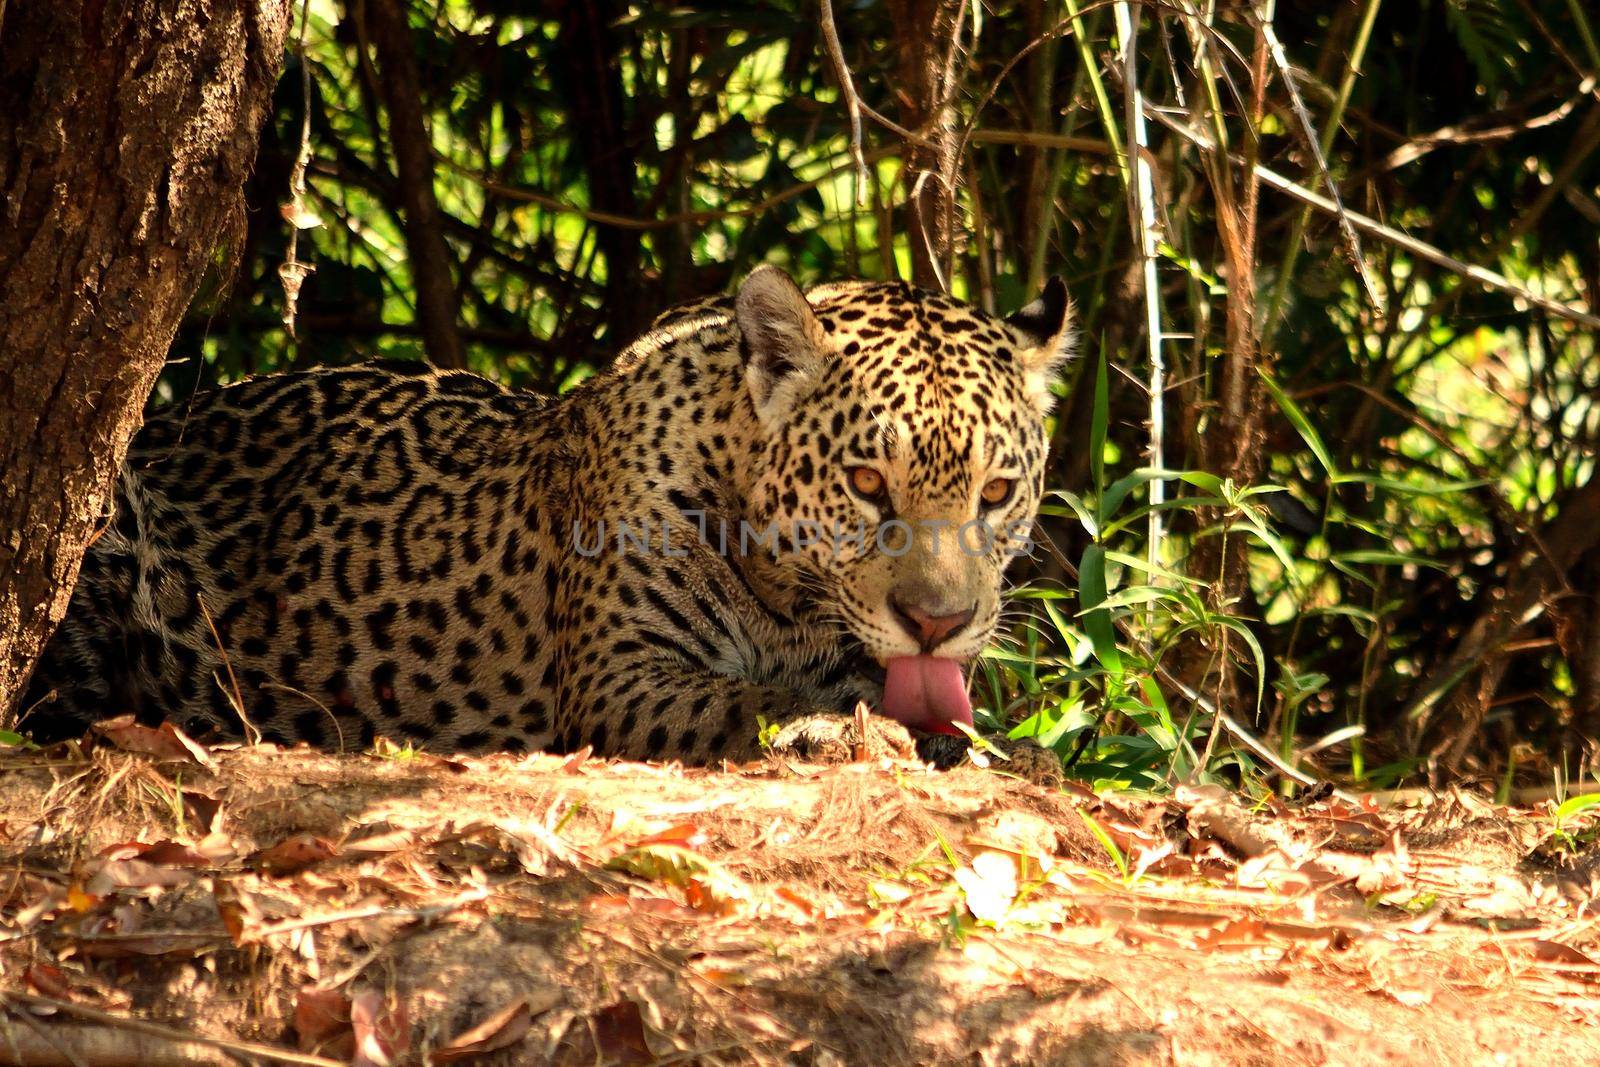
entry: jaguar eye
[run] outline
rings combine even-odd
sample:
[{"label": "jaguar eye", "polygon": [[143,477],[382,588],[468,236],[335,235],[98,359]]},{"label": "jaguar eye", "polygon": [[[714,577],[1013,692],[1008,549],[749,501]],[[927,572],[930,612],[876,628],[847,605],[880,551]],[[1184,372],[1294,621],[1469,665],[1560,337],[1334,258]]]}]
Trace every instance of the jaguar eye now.
[{"label": "jaguar eye", "polygon": [[1008,502],[1012,497],[1016,483],[1014,479],[1000,478],[994,478],[985,483],[981,490],[980,495],[983,505],[988,508],[996,508]]},{"label": "jaguar eye", "polygon": [[885,494],[886,486],[883,476],[877,471],[869,467],[857,466],[848,469],[847,473],[851,489],[860,496],[870,501],[880,500]]}]

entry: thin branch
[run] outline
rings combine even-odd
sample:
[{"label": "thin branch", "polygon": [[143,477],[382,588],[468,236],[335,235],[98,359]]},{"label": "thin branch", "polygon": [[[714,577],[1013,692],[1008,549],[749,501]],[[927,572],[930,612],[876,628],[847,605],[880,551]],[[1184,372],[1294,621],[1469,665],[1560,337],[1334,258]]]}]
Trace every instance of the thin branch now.
[{"label": "thin branch", "polygon": [[[854,162],[832,168],[816,178],[802,182],[741,208],[689,211],[656,218],[644,218],[585,208],[546,193],[484,180],[481,175],[439,154],[440,160],[446,168],[498,195],[517,201],[536,204],[551,211],[574,215],[603,226],[646,231],[668,228],[685,223],[710,222],[761,215],[774,207],[819,187],[842,173],[856,169]],[[901,146],[884,146],[865,153],[864,158],[869,164],[900,154]]]},{"label": "thin branch", "polygon": [[[1460,260],[1436,247],[1395,229],[1359,212],[1347,209],[1346,214],[1355,229],[1389,242],[1400,248],[1486,288],[1508,294],[1555,316],[1593,328],[1600,328],[1600,316],[1531,291],[1495,272]],[[1257,163],[1252,170],[1262,183],[1291,198],[1330,214],[1338,214],[1338,206],[1327,198]],[[1214,142],[1155,108],[1147,108],[1149,116],[1190,142],[1207,150],[1214,150]],[[1244,165],[1243,158],[1229,155],[1234,162]]]},{"label": "thin branch", "polygon": [[343,1067],[342,1061],[257,1043],[215,1038],[200,1034],[187,1032],[145,1020],[122,1016],[70,1001],[20,992],[0,992],[0,1003],[19,1013],[23,1006],[48,1008],[63,1014],[138,1034],[161,1039],[178,1044],[198,1044],[218,1049],[235,1056],[299,1065],[303,1067]]},{"label": "thin branch", "polygon": [[251,940],[259,940],[289,932],[329,925],[373,919],[398,919],[410,922],[434,920],[489,897],[489,889],[480,887],[465,892],[452,899],[432,905],[410,908],[396,908],[390,905],[374,905],[281,921],[249,932]]},{"label": "thin branch", "polygon": [[[1366,265],[1359,238],[1347,214],[1327,163],[1326,154],[1297,85],[1285,51],[1270,19],[1263,18],[1261,24],[1270,55],[1288,92],[1292,109],[1302,129],[1318,175],[1329,199],[1334,206],[1340,229],[1355,271],[1370,305],[1379,315],[1383,315],[1384,303]],[[1376,12],[1377,0],[1373,0],[1369,12]]]},{"label": "thin branch", "polygon": [[1597,81],[1593,76],[1584,79],[1573,93],[1547,112],[1534,116],[1488,126],[1475,125],[1471,122],[1445,126],[1405,141],[1383,158],[1374,169],[1380,173],[1396,170],[1409,164],[1440,147],[1491,142],[1508,139],[1519,134],[1559,123],[1571,115],[1579,103],[1588,98]]},{"label": "thin branch", "polygon": [[858,206],[865,206],[870,176],[862,145],[862,105],[844,54],[835,23],[831,0],[820,0],[820,26],[827,52],[835,70],[850,122],[850,151],[857,174],[856,201]]},{"label": "thin branch", "polygon": [[304,207],[306,189],[306,170],[312,155],[310,136],[311,114],[311,77],[304,46],[307,29],[310,0],[303,0],[300,15],[300,28],[295,47],[302,78],[302,119],[298,149],[290,180],[290,200],[281,207],[281,215],[291,225],[285,257],[277,271],[286,298],[281,320],[291,340],[296,338],[295,320],[298,298],[304,280],[315,269],[310,265],[299,261],[297,255],[299,230],[311,220]]}]

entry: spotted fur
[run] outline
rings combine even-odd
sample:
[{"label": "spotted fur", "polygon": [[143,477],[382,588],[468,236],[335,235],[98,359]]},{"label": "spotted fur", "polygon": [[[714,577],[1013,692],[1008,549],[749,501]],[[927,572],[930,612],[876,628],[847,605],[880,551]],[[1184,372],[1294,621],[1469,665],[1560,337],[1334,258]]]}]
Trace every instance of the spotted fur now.
[{"label": "spotted fur", "polygon": [[[843,283],[800,293],[783,273],[763,267],[732,297],[668,312],[605,373],[559,399],[510,391],[474,375],[386,365],[267,376],[209,393],[154,417],[137,438],[119,482],[114,517],[89,552],[67,617],[38,670],[29,703],[56,692],[27,725],[55,737],[119,712],[237,735],[230,669],[248,717],[270,738],[356,748],[381,735],[438,749],[569,749],[588,744],[601,754],[697,760],[756,757],[761,719],[802,740],[838,730],[857,701],[878,699],[881,662],[919,647],[888,601],[897,590],[933,611],[970,595],[977,614],[937,652],[967,660],[992,636],[1010,541],[1000,537],[990,553],[889,557],[870,548],[718,551],[719,525],[863,524],[870,536],[892,516],[967,521],[979,514],[978,490],[996,471],[1015,476],[1015,491],[994,524],[1032,522],[1045,456],[1046,383],[1065,347],[1066,306],[1059,288],[1010,322],[903,284]],[[875,504],[853,493],[843,472],[863,463],[883,472],[889,495]],[[617,551],[618,522],[650,530],[649,550]],[[611,543],[592,552],[601,523]]]}]

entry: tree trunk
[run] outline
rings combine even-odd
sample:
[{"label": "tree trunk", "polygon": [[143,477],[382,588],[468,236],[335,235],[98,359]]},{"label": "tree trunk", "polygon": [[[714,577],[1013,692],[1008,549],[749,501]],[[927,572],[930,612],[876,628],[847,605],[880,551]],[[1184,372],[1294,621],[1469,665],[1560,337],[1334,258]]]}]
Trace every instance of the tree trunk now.
[{"label": "tree trunk", "polygon": [[107,510],[113,482],[184,311],[225,235],[242,231],[242,189],[281,65],[291,14],[289,0],[139,0],[109,5],[100,0],[13,0],[0,13],[0,327],[0,722],[11,718],[38,655],[66,608],[83,553]]},{"label": "tree trunk", "polygon": [[401,0],[369,0],[364,6],[365,19],[378,60],[380,90],[388,116],[388,131],[395,159],[402,203],[405,240],[417,296],[417,316],[427,356],[436,367],[464,369],[466,361],[458,326],[459,306],[453,259],[445,239],[434,184],[435,172],[432,145],[424,120],[418,73],[406,10]]},{"label": "tree trunk", "polygon": [[[1185,407],[1190,449],[1202,469],[1249,487],[1265,473],[1265,403],[1258,370],[1267,365],[1256,330],[1256,277],[1259,188],[1253,169],[1256,140],[1250,137],[1245,144],[1245,163],[1235,172],[1226,157],[1212,156],[1206,159],[1208,183],[1216,203],[1216,216],[1227,279],[1224,348],[1214,376],[1214,396],[1192,395]],[[1210,584],[1211,605],[1221,612],[1253,619],[1262,617],[1249,582],[1250,566],[1247,535],[1236,528],[1226,537],[1199,537],[1186,563],[1189,574]],[[1232,671],[1231,658],[1199,641],[1187,643],[1179,654],[1178,673],[1198,690],[1213,689],[1220,706],[1238,705],[1246,691]],[[1266,39],[1257,25],[1252,59],[1248,119],[1252,129],[1259,129],[1265,112],[1265,96],[1268,77]],[[1221,509],[1201,508],[1195,514],[1200,528],[1227,527],[1230,521]],[[1224,648],[1240,649],[1237,639],[1225,628],[1213,633]],[[1209,408],[1205,423],[1194,418],[1195,411]],[[1216,671],[1214,687],[1206,675]]]},{"label": "tree trunk", "polygon": [[[622,71],[623,33],[616,27],[629,8],[618,0],[562,0],[553,6],[559,26],[553,78],[568,116],[573,145],[583,166],[592,203],[597,210],[632,219],[642,214],[635,195],[636,170],[635,141],[629,125]],[[597,224],[597,240],[605,261],[605,316],[609,336],[615,344],[630,340],[646,327],[652,318],[653,294],[643,292],[641,231],[627,227]]]},{"label": "tree trunk", "polygon": [[902,174],[907,196],[907,228],[914,284],[932,289],[942,289],[944,265],[950,261],[954,227],[956,135],[952,125],[950,104],[956,88],[957,37],[964,8],[964,0],[890,0],[889,10],[895,29],[894,43],[902,124],[909,130],[922,133],[922,140],[909,145]]}]

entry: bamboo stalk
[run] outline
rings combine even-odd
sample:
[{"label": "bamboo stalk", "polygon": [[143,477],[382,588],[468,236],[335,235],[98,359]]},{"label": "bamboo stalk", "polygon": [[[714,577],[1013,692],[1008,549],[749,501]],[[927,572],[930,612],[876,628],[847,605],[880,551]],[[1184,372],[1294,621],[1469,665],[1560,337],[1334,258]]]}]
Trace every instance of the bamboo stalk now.
[{"label": "bamboo stalk", "polygon": [[[1132,176],[1127,189],[1134,248],[1140,260],[1146,324],[1148,360],[1148,465],[1164,470],[1164,407],[1165,369],[1162,345],[1164,338],[1157,267],[1158,243],[1151,158],[1137,66],[1138,19],[1127,0],[1120,0],[1112,11],[1123,65],[1126,138],[1132,149],[1129,160]],[[1159,568],[1164,535],[1162,506],[1165,501],[1165,480],[1156,477],[1148,482],[1147,558],[1153,568]]]}]

